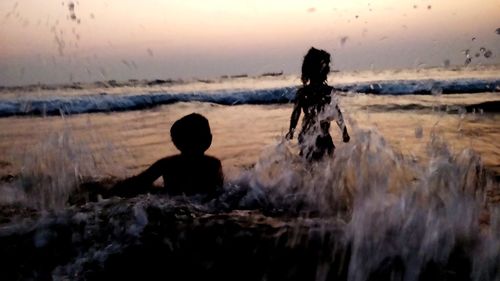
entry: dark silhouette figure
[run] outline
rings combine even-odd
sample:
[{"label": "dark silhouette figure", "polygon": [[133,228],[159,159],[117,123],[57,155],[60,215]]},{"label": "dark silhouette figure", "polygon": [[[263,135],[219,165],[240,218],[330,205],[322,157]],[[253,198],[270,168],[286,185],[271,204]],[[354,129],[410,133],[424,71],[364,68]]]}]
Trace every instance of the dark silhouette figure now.
[{"label": "dark silhouette figure", "polygon": [[[172,195],[191,195],[200,194],[212,196],[216,194],[223,185],[223,177],[222,168],[220,160],[214,157],[205,155],[204,152],[210,147],[212,140],[212,136],[208,120],[203,116],[196,113],[192,113],[176,121],[171,128],[170,132],[173,143],[182,153],[170,156],[160,159],[143,172],[137,175],[117,184],[111,191],[111,195],[130,197],[142,193],[166,193]],[[152,188],[153,182],[160,177],[162,175],[164,183],[164,188]]]},{"label": "dark silhouette figure", "polygon": [[302,74],[301,79],[304,85],[298,89],[296,94],[293,111],[291,115],[290,126],[289,131],[286,136],[287,139],[292,139],[302,110],[304,114],[301,130],[298,137],[300,148],[300,154],[310,161],[314,161],[322,159],[326,155],[333,155],[335,147],[331,136],[329,132],[331,120],[335,120],[343,133],[343,141],[348,142],[350,138],[343,120],[342,114],[337,104],[332,104],[332,92],[334,88],[326,84],[327,76],[330,71],[329,65],[330,61],[330,54],[323,50],[311,48],[304,58],[302,66]]}]

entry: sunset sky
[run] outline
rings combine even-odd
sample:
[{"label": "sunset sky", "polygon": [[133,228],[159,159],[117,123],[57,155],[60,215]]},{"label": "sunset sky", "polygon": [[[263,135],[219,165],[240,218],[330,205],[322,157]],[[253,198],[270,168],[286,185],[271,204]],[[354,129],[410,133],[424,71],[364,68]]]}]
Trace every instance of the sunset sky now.
[{"label": "sunset sky", "polygon": [[[189,0],[82,0],[78,1],[2,0],[0,4],[0,84],[5,86],[38,83],[63,83],[82,81],[169,78],[207,78],[246,73],[251,75],[272,72],[299,73],[302,57],[310,46],[325,49],[333,54],[332,69],[353,70],[442,66],[447,59],[451,65],[464,65],[466,58],[465,50],[469,49],[473,65],[500,64],[500,0],[416,0],[412,1],[400,0]],[[484,56],[485,50],[492,52],[489,58]]]}]

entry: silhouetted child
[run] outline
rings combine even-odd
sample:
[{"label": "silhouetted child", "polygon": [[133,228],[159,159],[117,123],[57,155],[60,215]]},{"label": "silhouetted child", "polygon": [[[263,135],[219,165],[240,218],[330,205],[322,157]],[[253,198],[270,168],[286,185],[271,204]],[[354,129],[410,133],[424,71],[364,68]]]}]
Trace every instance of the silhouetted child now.
[{"label": "silhouetted child", "polygon": [[[152,192],[153,193],[165,193],[173,195],[181,195],[179,194],[191,195],[200,194],[212,196],[216,194],[223,184],[223,177],[222,168],[220,160],[214,157],[205,155],[204,152],[210,147],[212,140],[212,136],[208,120],[203,116],[196,113],[192,113],[176,121],[172,126],[170,132],[173,143],[182,153],[170,156],[160,159],[143,172],[116,185],[111,191],[111,195],[115,195],[129,197],[142,193]],[[164,188],[152,188],[153,182],[161,176],[163,177],[164,184]]]},{"label": "silhouetted child", "polygon": [[329,65],[330,61],[330,54],[323,50],[311,48],[304,58],[302,66],[302,74],[301,78],[303,85],[296,93],[294,108],[291,117],[289,131],[285,138],[292,139],[302,110],[304,112],[304,116],[301,130],[298,137],[300,148],[300,154],[310,160],[320,160],[326,155],[333,155],[335,147],[331,136],[329,132],[330,122],[335,119],[339,127],[343,133],[343,141],[348,142],[350,138],[343,120],[342,114],[337,104],[332,104],[332,95],[334,88],[326,84],[327,76],[330,71]]}]

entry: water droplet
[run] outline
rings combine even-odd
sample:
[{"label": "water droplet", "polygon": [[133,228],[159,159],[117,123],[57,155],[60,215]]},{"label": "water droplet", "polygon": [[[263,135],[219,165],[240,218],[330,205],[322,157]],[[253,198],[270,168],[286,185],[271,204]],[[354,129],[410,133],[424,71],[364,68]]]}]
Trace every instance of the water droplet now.
[{"label": "water droplet", "polygon": [[126,66],[129,68],[132,66],[125,60],[120,61]]},{"label": "water droplet", "polygon": [[470,51],[471,50],[467,49],[463,51],[466,57],[466,59],[464,63],[466,65],[470,64],[472,60],[471,58]]},{"label": "water droplet", "polygon": [[340,45],[343,46],[345,45],[348,39],[348,36],[344,36],[340,38]]},{"label": "water droplet", "polygon": [[498,28],[494,31],[499,35],[500,35],[500,28]]},{"label": "water droplet", "polygon": [[107,77],[107,75],[106,71],[103,67],[99,67],[99,71],[103,78],[104,76],[104,78]]},{"label": "water droplet", "polygon": [[415,128],[415,136],[418,140],[419,139],[423,137],[423,129],[420,125],[419,127]]},{"label": "water droplet", "polygon": [[490,50],[486,50],[484,54],[485,59],[486,58],[490,58],[492,55],[492,51]]},{"label": "water droplet", "polygon": [[480,53],[483,54],[485,53],[486,49],[485,47],[481,47],[480,49]]},{"label": "water droplet", "polygon": [[443,89],[440,87],[433,87],[431,90],[432,95],[437,96],[441,95],[443,93]]},{"label": "water droplet", "polygon": [[476,37],[472,37],[472,41],[475,41],[476,39]]},{"label": "water droplet", "polygon": [[463,107],[459,107],[458,112],[460,116],[462,119],[464,118],[466,113],[467,113],[467,110]]}]

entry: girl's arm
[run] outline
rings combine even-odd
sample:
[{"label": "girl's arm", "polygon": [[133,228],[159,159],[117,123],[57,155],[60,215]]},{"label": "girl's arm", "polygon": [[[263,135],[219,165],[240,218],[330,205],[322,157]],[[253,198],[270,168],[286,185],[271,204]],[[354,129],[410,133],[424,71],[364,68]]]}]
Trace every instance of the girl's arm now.
[{"label": "girl's arm", "polygon": [[331,104],[334,104],[335,106],[333,117],[332,119],[335,119],[338,126],[342,132],[343,140],[345,142],[349,142],[350,138],[349,134],[348,133],[347,128],[344,121],[342,113],[339,107],[337,102],[334,98],[335,90],[336,89],[332,87],[330,92],[332,97]]},{"label": "girl's arm", "polygon": [[297,92],[296,97],[294,103],[294,107],[291,115],[290,122],[290,127],[288,133],[286,134],[286,138],[288,139],[292,139],[293,137],[294,131],[297,125],[301,112],[300,100],[299,95],[301,94],[301,90],[300,88]]},{"label": "girl's arm", "polygon": [[335,110],[337,111],[337,115],[336,122],[340,129],[341,129],[343,137],[343,141],[345,142],[349,142],[350,138],[349,134],[348,133],[347,128],[344,121],[341,110],[340,109],[337,104],[336,106],[335,104]]}]

